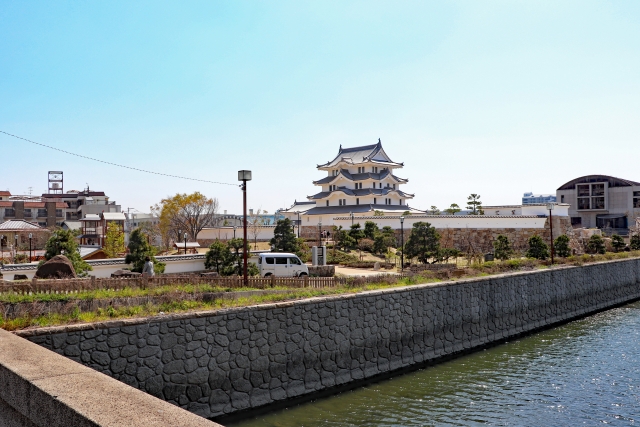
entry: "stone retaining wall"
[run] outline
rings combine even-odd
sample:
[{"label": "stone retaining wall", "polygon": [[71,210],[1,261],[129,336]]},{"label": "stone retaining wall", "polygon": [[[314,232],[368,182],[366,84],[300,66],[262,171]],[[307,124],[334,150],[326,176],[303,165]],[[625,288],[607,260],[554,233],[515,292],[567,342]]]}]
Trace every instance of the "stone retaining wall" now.
[{"label": "stone retaining wall", "polygon": [[564,267],[483,278],[366,292],[358,294],[317,298],[257,306],[90,325],[43,329],[20,333],[32,341],[131,385],[205,417],[216,417],[277,402],[360,380],[478,347],[639,298],[640,259],[632,259],[573,267]]}]

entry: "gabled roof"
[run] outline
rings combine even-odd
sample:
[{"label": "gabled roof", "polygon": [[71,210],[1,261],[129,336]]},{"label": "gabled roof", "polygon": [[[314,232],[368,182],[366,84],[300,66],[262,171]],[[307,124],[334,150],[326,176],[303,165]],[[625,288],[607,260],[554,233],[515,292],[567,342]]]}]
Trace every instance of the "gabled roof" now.
[{"label": "gabled roof", "polygon": [[[325,168],[335,166],[342,162],[349,164],[358,164],[372,161],[376,163],[401,166],[404,164],[393,162],[384,151],[380,139],[377,144],[362,146],[347,148],[340,146],[338,155],[333,160],[321,165],[317,165],[318,168]],[[375,160],[374,157],[378,157]]]},{"label": "gabled roof", "polygon": [[[378,210],[385,212],[395,212],[402,213],[406,211],[409,211],[416,214],[424,213],[424,212],[405,205],[365,204],[361,205],[331,206],[326,206],[316,207],[304,213],[307,215],[316,215],[337,214],[360,213],[372,212]],[[359,219],[361,217],[355,217]]]},{"label": "gabled roof", "polygon": [[0,196],[11,196],[11,193],[8,191],[0,191]]},{"label": "gabled roof", "polygon": [[574,189],[576,184],[597,183],[604,182],[608,182],[608,187],[619,187],[636,186],[640,186],[640,183],[635,181],[627,180],[605,175],[588,175],[577,178],[566,183],[559,187],[558,190],[567,190]]},{"label": "gabled roof", "polygon": [[336,190],[330,191],[321,192],[311,196],[307,196],[309,200],[315,200],[322,199],[327,197],[331,194],[337,192],[341,192],[347,195],[352,196],[360,197],[370,195],[382,196],[387,195],[390,193],[396,193],[402,197],[413,198],[414,194],[405,193],[400,190],[387,187],[378,189],[369,188],[357,189],[351,189],[342,187],[338,187]]},{"label": "gabled roof", "polygon": [[374,173],[370,172],[357,174],[353,174],[349,173],[346,169],[341,169],[337,175],[328,176],[320,180],[312,182],[316,185],[328,184],[332,182],[342,176],[350,181],[364,181],[368,179],[381,180],[385,178],[390,175],[396,182],[401,183],[407,183],[408,179],[399,178],[391,173],[391,170],[387,169],[379,173]]},{"label": "gabled roof", "polygon": [[306,211],[315,206],[316,202],[312,201],[304,201],[302,202],[294,201],[294,203],[290,208],[281,210],[281,212],[295,213],[299,212],[302,213]]},{"label": "gabled roof", "polygon": [[0,224],[0,231],[41,231],[46,229],[36,224],[19,219],[20,220],[9,220],[4,222]]}]

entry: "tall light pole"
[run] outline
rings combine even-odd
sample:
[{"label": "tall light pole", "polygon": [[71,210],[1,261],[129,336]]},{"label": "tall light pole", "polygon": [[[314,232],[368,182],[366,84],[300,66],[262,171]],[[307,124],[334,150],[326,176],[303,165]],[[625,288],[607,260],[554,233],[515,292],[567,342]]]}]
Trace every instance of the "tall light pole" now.
[{"label": "tall light pole", "polygon": [[243,267],[244,285],[248,287],[247,253],[248,251],[247,242],[247,210],[246,193],[247,181],[250,181],[252,178],[252,174],[250,170],[239,170],[238,173],[238,180],[242,182],[241,188],[243,192],[243,233],[244,237],[243,248]]},{"label": "tall light pole", "polygon": [[550,235],[551,245],[551,264],[554,264],[554,247],[553,236],[552,215],[552,210],[554,209],[554,205],[553,203],[549,203],[548,205],[547,203],[547,208],[549,211]]},{"label": "tall light pole", "polygon": [[2,263],[4,262],[3,247],[4,235],[0,235],[0,263]]},{"label": "tall light pole", "polygon": [[29,233],[29,262],[32,262],[32,233]]},{"label": "tall light pole", "polygon": [[14,246],[14,263],[16,263],[17,254],[18,242],[18,235],[17,232],[14,236],[15,243]]},{"label": "tall light pole", "polygon": [[186,256],[187,253],[187,238],[188,236],[186,232],[185,232],[183,236],[184,238],[184,252]]},{"label": "tall light pole", "polygon": [[235,224],[233,227],[234,236],[234,240],[236,237],[236,231],[237,227]]},{"label": "tall light pole", "polygon": [[404,220],[404,216],[400,216],[401,228],[401,246],[402,250],[401,255],[401,274],[403,274],[404,264],[404,231],[403,226]]},{"label": "tall light pole", "polygon": [[297,222],[298,228],[298,236],[296,237],[300,238],[300,232],[301,222],[300,217],[300,213],[298,210],[297,214],[298,218]]},{"label": "tall light pole", "polygon": [[350,212],[349,214],[351,218],[352,223],[352,227],[354,224],[354,216],[353,212]]},{"label": "tall light pole", "polygon": [[320,222],[318,223],[319,231],[319,240],[318,247],[321,247],[322,240],[322,223]]}]

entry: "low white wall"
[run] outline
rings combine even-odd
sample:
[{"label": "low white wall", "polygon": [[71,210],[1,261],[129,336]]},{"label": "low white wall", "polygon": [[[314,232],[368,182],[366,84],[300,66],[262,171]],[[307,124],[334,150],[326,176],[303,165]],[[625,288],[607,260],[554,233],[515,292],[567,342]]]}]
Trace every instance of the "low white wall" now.
[{"label": "low white wall", "polygon": [[[205,255],[175,255],[173,256],[160,256],[156,257],[157,260],[166,264],[165,269],[165,273],[170,274],[195,272],[205,270],[204,263]],[[99,278],[108,278],[117,270],[130,266],[124,263],[124,258],[113,258],[115,259],[95,260],[90,260],[86,262],[91,265],[93,269],[88,275]],[[28,264],[7,264],[0,270],[3,275],[3,279],[7,281],[13,281],[16,274],[21,274],[26,275],[28,279],[32,279],[35,275],[37,269],[38,263],[30,263]]]},{"label": "low white wall", "polygon": [[[218,239],[223,241],[231,239],[234,237],[234,232],[233,227],[214,227],[210,228],[206,228],[199,232],[197,238],[199,240],[214,240]],[[270,241],[274,236],[275,225],[268,225],[266,226],[261,226],[257,228],[257,240],[262,241]],[[254,241],[255,238],[253,229],[249,226],[247,230],[247,237],[250,242]],[[236,232],[236,238],[243,238],[243,227],[237,227]]]},{"label": "low white wall", "polygon": [[[411,229],[416,222],[427,222],[436,228],[441,229],[451,228],[452,229],[462,229],[466,228],[475,229],[523,228],[543,228],[547,217],[525,216],[488,216],[484,215],[472,216],[454,216],[444,215],[440,216],[416,215],[409,215],[405,217],[404,224],[404,229]],[[363,229],[365,221],[370,221],[374,222],[381,228],[385,226],[389,226],[395,229],[400,229],[400,216],[372,216],[355,218],[353,222],[358,222]],[[334,220],[334,225],[349,229],[352,223],[351,217],[336,217]]]}]

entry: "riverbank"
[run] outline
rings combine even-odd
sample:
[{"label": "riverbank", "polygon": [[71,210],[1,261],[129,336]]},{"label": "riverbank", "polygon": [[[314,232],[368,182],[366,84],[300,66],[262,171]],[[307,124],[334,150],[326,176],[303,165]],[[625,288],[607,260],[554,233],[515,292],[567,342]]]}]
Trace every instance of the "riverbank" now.
[{"label": "riverbank", "polygon": [[465,352],[575,318],[640,297],[640,259],[605,262],[578,267],[570,266],[363,292],[355,294],[335,295],[253,306],[87,325],[74,325],[17,332],[28,339],[177,405],[209,418],[216,418],[319,392]]}]

